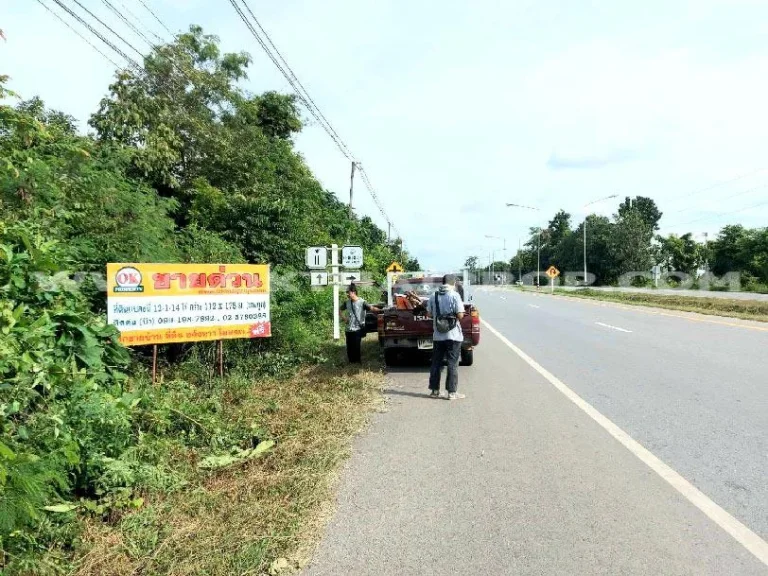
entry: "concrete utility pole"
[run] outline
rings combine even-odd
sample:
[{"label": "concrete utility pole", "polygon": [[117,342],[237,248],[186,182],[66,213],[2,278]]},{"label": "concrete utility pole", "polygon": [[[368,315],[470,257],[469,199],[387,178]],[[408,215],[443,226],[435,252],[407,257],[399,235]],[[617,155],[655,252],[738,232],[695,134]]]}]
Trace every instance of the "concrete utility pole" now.
[{"label": "concrete utility pole", "polygon": [[353,199],[354,179],[356,167],[356,162],[352,160],[351,167],[350,186],[349,201],[349,205],[348,209],[349,217],[352,218],[353,214]]},{"label": "concrete utility pole", "polygon": [[[541,237],[541,227],[539,224],[538,231],[538,237],[537,260],[537,273],[536,284],[537,288],[539,287],[540,273],[540,259]],[[540,209],[536,207],[527,206],[514,203],[507,203],[506,206],[509,207],[525,209],[529,210],[540,211]]]}]

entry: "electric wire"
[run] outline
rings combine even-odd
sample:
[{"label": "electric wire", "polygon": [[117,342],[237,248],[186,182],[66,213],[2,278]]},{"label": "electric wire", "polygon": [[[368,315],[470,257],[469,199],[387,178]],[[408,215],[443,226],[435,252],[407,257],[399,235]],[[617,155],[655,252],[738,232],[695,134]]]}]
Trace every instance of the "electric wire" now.
[{"label": "electric wire", "polygon": [[94,44],[81,33],[66,21],[63,17],[53,10],[42,0],[37,0],[37,2],[62,23],[90,46],[99,54],[117,68],[123,68],[103,52]]}]

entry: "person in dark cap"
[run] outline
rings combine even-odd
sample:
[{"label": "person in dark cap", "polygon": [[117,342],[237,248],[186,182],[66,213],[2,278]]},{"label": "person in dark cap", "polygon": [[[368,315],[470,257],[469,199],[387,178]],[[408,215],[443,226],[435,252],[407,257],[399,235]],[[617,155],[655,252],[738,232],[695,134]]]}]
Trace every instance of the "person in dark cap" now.
[{"label": "person in dark cap", "polygon": [[358,295],[356,285],[353,283],[348,287],[347,292],[348,299],[346,303],[345,313],[347,325],[345,334],[347,355],[350,363],[361,363],[361,341],[365,334],[365,322],[366,312],[370,311],[376,313],[380,313],[380,309],[372,306]]}]

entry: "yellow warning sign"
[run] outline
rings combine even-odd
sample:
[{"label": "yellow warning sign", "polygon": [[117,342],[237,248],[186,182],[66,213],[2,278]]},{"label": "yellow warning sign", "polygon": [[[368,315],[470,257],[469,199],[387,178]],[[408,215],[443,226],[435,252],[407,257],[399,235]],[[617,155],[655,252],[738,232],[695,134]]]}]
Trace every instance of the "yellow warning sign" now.
[{"label": "yellow warning sign", "polygon": [[385,270],[388,272],[392,272],[399,273],[404,271],[403,267],[397,262],[392,262],[388,268]]},{"label": "yellow warning sign", "polygon": [[547,270],[546,273],[549,278],[553,279],[560,275],[560,271],[554,266],[550,266]]}]

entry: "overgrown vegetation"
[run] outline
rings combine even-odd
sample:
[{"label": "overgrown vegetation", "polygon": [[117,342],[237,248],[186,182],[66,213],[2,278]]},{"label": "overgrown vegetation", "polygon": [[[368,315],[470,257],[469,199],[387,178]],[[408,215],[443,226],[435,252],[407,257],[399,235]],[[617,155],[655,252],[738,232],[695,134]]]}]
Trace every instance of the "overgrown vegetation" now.
[{"label": "overgrown vegetation", "polygon": [[[247,54],[220,54],[217,39],[194,27],[146,59],[142,75],[121,71],[89,123],[95,134],[84,137],[67,114],[47,110],[40,99],[22,101],[6,87],[9,79],[0,76],[0,101],[18,100],[16,105],[0,104],[0,506],[0,566],[4,574],[105,573],[181,573],[230,574],[262,571],[276,555],[289,553],[319,505],[346,438],[372,404],[377,375],[338,370],[339,349],[328,343],[330,295],[308,291],[307,280],[299,275],[305,245],[356,243],[365,247],[365,270],[380,276],[391,260],[402,258],[413,269],[419,265],[368,218],[349,217],[346,206],[318,183],[290,140],[302,125],[294,97],[271,92],[254,97],[238,87],[251,60]],[[161,380],[155,387],[148,381],[146,351],[122,348],[104,316],[105,296],[97,281],[81,273],[103,273],[107,261],[171,262],[268,262],[274,268],[272,340],[227,342],[227,378],[213,376],[213,344],[164,346],[161,357]]]}]

